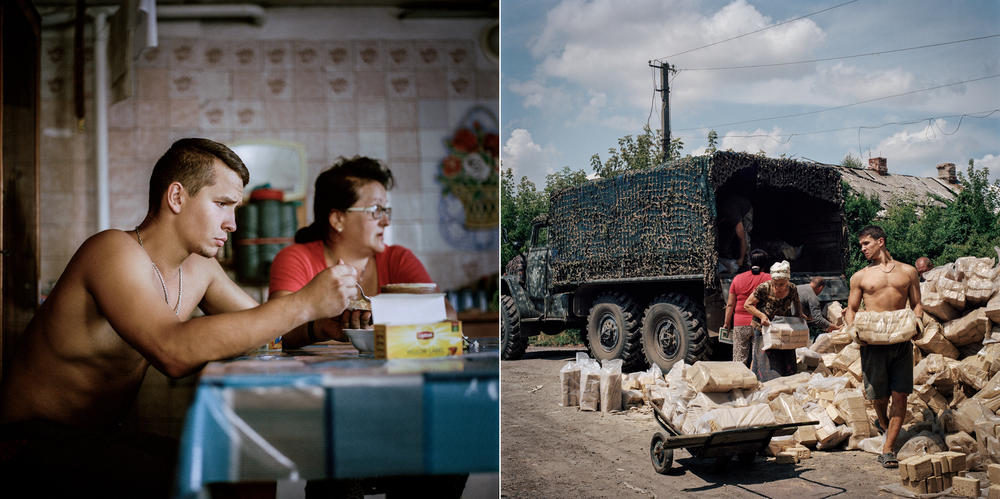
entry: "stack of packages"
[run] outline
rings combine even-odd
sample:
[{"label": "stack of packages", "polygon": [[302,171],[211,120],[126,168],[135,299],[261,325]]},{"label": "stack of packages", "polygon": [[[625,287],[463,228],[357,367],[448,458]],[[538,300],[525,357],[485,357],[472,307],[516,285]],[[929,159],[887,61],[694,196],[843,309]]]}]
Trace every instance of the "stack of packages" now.
[{"label": "stack of packages", "polygon": [[[796,348],[800,373],[760,383],[742,364],[727,362],[699,362],[691,366],[678,362],[665,376],[655,364],[648,371],[621,375],[621,408],[650,406],[662,412],[665,418],[683,434],[705,433],[746,426],[794,422],[819,421],[817,425],[800,427],[794,435],[773,438],[768,451],[790,463],[809,456],[809,448],[820,450],[843,448],[881,453],[882,441],[871,422],[878,420],[870,401],[864,399],[860,351],[846,327],[819,335],[811,346]],[[981,469],[991,462],[1000,462],[1000,327],[1000,267],[991,259],[964,257],[951,264],[928,271],[922,284],[923,331],[914,338],[914,393],[910,394],[903,430],[897,440],[901,458],[924,455],[941,450],[961,453],[969,469]],[[838,326],[844,326],[842,305],[833,302],[826,310],[827,320]],[[926,445],[928,430],[948,433],[940,444]],[[573,405],[569,394],[576,385],[583,394],[582,381],[579,385],[564,384],[564,405]],[[600,367],[590,359],[592,376],[600,380]],[[583,410],[582,394],[578,403]]]},{"label": "stack of packages", "polygon": [[622,360],[618,359],[604,361],[602,366],[596,359],[590,359],[586,353],[577,353],[576,361],[567,363],[560,371],[561,400],[560,405],[566,407],[576,407],[584,411],[598,411],[609,412],[621,410],[623,406]]},{"label": "stack of packages", "polygon": [[967,468],[966,455],[959,452],[946,451],[910,457],[899,462],[899,469],[902,485],[915,493],[921,494],[942,492],[952,487],[952,495],[967,496],[962,492],[971,491],[974,487],[975,493],[966,497],[978,497],[980,493],[979,481],[965,476]]},{"label": "stack of packages", "polygon": [[[914,338],[914,393],[909,397],[904,430],[896,444],[902,445],[908,437],[928,428],[948,433],[946,449],[968,454],[969,467],[983,467],[990,461],[1000,461],[1000,418],[996,414],[1000,404],[1000,269],[991,258],[962,257],[950,264],[926,272],[921,287],[921,297],[924,313],[922,321],[923,331]],[[850,436],[846,448],[880,452],[881,446],[869,422],[877,419],[870,403],[862,398],[862,380],[859,345],[853,343],[847,327],[819,336],[810,348],[797,348],[798,369],[825,376],[844,377],[847,381],[843,390],[837,393],[835,403],[829,405],[822,396],[809,398],[826,407],[834,423],[846,425]],[[827,310],[827,319],[838,326],[843,326],[843,308],[835,302]],[[797,376],[775,379],[777,384],[795,384]],[[831,433],[821,425],[817,429],[818,437]]]}]

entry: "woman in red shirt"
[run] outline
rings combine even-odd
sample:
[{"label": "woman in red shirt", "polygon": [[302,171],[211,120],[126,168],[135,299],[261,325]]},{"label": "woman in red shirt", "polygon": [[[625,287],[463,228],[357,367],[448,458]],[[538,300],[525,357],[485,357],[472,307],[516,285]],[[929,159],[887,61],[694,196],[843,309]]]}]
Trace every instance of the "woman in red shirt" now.
[{"label": "woman in red shirt", "polygon": [[767,266],[769,256],[764,250],[756,249],[750,252],[749,259],[751,269],[735,276],[730,286],[726,308],[724,326],[732,331],[733,351],[733,361],[741,362],[749,367],[751,358],[752,346],[754,334],[752,324],[753,316],[743,308],[746,301],[760,283],[770,280],[771,275],[760,270]]},{"label": "woman in red shirt", "polygon": [[[382,162],[366,157],[355,157],[350,159],[342,159],[316,178],[314,196],[314,222],[296,232],[295,243],[281,250],[271,264],[269,296],[276,297],[294,292],[307,284],[316,274],[340,262],[354,266],[359,272],[359,282],[368,296],[375,296],[385,284],[433,282],[423,265],[411,251],[401,246],[384,244],[384,231],[390,225],[391,213],[386,193],[393,185],[393,174]],[[321,320],[300,327],[307,334],[289,334],[284,337],[285,348],[293,348],[311,342],[333,339],[348,341],[342,329],[370,327],[370,312],[349,309],[340,317]],[[449,316],[455,315],[449,306]]]}]

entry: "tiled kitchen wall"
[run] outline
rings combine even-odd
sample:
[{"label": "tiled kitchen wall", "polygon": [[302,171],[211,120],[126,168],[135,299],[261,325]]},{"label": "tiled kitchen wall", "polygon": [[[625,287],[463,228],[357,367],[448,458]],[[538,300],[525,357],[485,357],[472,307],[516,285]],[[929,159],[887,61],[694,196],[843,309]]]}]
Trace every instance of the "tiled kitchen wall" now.
[{"label": "tiled kitchen wall", "polygon": [[[445,143],[471,107],[484,106],[496,115],[498,108],[498,63],[482,54],[478,39],[486,20],[398,21],[394,9],[268,9],[264,26],[162,22],[158,47],[143,51],[135,65],[135,94],[111,106],[109,114],[110,208],[112,228],[132,229],[146,213],[149,174],[155,161],[175,139],[198,135],[227,143],[282,140],[303,146],[308,166],[307,222],[311,221],[312,181],[339,156],[367,155],[387,161],[399,183],[390,194],[394,217],[388,240],[412,248],[443,289],[455,288],[497,270],[496,230],[464,232],[442,214],[441,187],[434,178],[446,153]],[[87,114],[81,131],[73,113],[72,32],[68,30],[43,31],[41,188],[42,290],[49,289],[79,245],[97,230],[96,165],[94,150],[93,57],[87,57]],[[442,236],[442,223],[448,223],[451,237]],[[326,18],[336,22],[336,30],[319,21]],[[455,241],[476,240],[472,245]]]}]

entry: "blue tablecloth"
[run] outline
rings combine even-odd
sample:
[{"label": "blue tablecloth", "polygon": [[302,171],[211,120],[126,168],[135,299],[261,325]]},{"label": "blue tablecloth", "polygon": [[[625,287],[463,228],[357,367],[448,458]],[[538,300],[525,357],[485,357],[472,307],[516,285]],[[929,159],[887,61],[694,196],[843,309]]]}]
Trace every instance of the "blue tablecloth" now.
[{"label": "blue tablecloth", "polygon": [[350,346],[313,346],[277,355],[260,355],[210,363],[204,370],[187,416],[181,441],[176,497],[196,497],[205,483],[294,479],[345,478],[397,475],[497,472],[499,468],[499,365],[496,351],[437,359],[385,360],[362,358]]}]

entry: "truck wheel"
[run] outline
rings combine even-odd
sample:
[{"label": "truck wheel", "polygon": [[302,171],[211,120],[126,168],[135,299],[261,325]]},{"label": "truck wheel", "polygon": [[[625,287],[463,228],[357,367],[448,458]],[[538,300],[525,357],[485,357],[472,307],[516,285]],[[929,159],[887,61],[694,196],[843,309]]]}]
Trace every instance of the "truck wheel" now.
[{"label": "truck wheel", "polygon": [[708,352],[708,334],[705,324],[704,312],[695,302],[685,295],[678,293],[668,293],[655,298],[644,312],[641,331],[642,345],[648,362],[657,364],[664,372],[670,369],[676,361],[683,360],[691,364],[705,357]]},{"label": "truck wheel", "polygon": [[600,296],[596,299],[588,317],[587,330],[587,344],[593,357],[600,360],[623,359],[623,371],[629,372],[643,369],[646,365],[646,360],[642,353],[638,317],[638,307],[630,297],[622,293],[612,292]]},{"label": "truck wheel", "polygon": [[502,325],[501,330],[501,358],[504,360],[518,360],[524,355],[528,342],[528,338],[521,329],[520,324],[519,315],[516,304],[511,296],[501,295],[501,302]]}]

